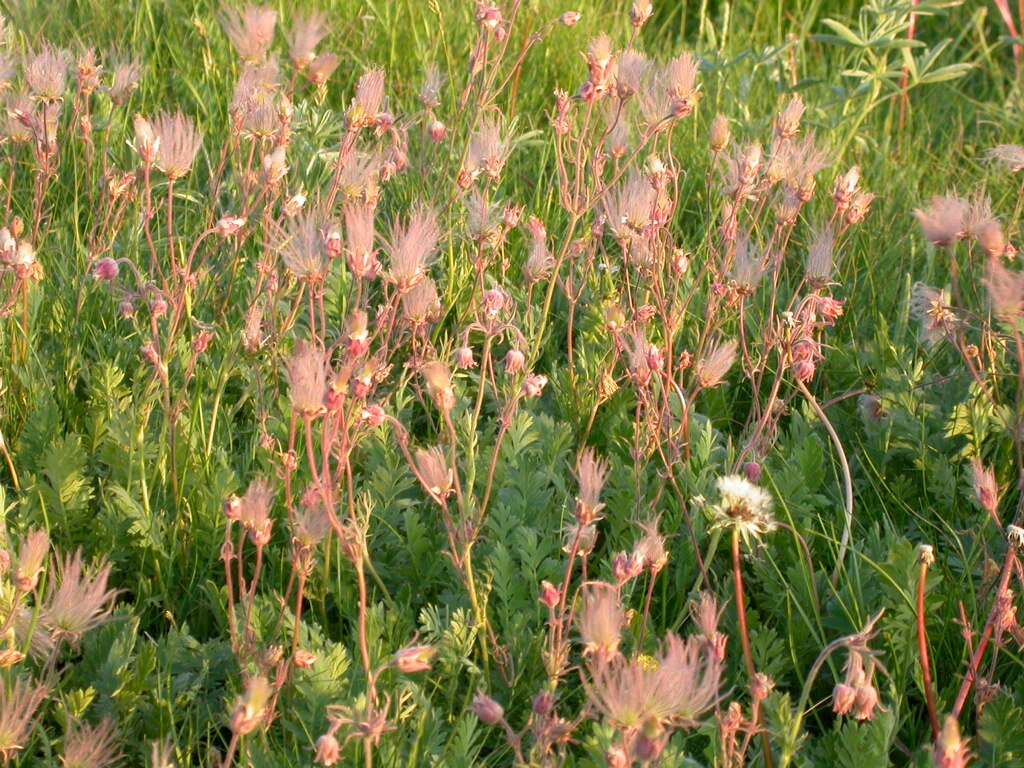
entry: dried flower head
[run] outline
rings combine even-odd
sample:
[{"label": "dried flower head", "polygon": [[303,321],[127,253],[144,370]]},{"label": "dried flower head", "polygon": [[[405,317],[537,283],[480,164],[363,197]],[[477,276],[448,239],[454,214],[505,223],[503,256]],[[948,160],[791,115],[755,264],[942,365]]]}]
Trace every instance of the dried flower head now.
[{"label": "dried flower head", "polygon": [[84,634],[108,621],[118,592],[106,589],[112,566],[103,560],[95,567],[86,571],[82,561],[82,553],[79,549],[74,555],[63,560],[44,607],[41,622],[55,641],[65,640],[75,648]]},{"label": "dried flower head", "polygon": [[224,31],[240,56],[246,61],[258,62],[264,59],[273,41],[277,18],[277,12],[268,6],[247,5],[241,9],[225,8],[221,14],[221,23]]},{"label": "dried flower head", "polygon": [[720,500],[711,509],[713,527],[737,530],[744,540],[757,539],[774,530],[778,526],[773,514],[773,500],[769,493],[740,475],[729,475],[718,478],[716,484]]},{"label": "dried flower head", "polygon": [[979,458],[971,459],[972,483],[976,498],[981,508],[994,517],[998,525],[999,523],[997,511],[999,502],[999,490],[994,471],[991,467],[986,467]]},{"label": "dried flower head", "polygon": [[474,180],[485,174],[490,180],[495,181],[499,179],[508,157],[510,150],[507,142],[502,136],[501,126],[493,120],[484,121],[471,138],[462,174],[467,175],[470,180]]},{"label": "dried flower head", "polygon": [[393,229],[389,249],[390,258],[389,277],[402,292],[408,291],[424,277],[426,269],[434,256],[441,234],[435,212],[428,208],[420,208],[413,211],[405,225],[396,223]]},{"label": "dried flower head", "polygon": [[0,758],[6,763],[13,759],[25,746],[32,729],[35,714],[41,703],[47,698],[48,690],[45,685],[36,685],[19,676],[12,685],[0,685]]},{"label": "dried flower head", "polygon": [[67,80],[68,58],[65,52],[55,48],[46,43],[41,50],[31,56],[25,64],[24,72],[25,80],[32,95],[35,99],[46,102],[56,102],[62,99],[66,88]]},{"label": "dried flower head", "polygon": [[282,240],[277,247],[288,271],[300,280],[318,281],[323,279],[328,265],[328,254],[322,226],[322,217],[319,211],[311,210],[292,217],[286,224]]},{"label": "dried flower head", "polygon": [[83,724],[72,725],[65,736],[63,752],[61,759],[64,768],[104,768],[118,761],[121,757],[116,744],[116,732],[114,722],[105,718],[98,726]]},{"label": "dried flower head", "polygon": [[346,114],[350,129],[357,130],[374,126],[381,111],[384,103],[385,75],[383,69],[372,69],[361,76],[357,83],[354,98]]},{"label": "dried flower head", "polygon": [[666,636],[662,649],[654,660],[643,657],[631,660],[620,657],[592,666],[592,679],[585,687],[588,699],[609,725],[623,730],[638,731],[655,736],[668,727],[696,727],[702,715],[718,702],[723,667],[721,663],[708,653],[704,645],[696,637],[684,640],[671,633]]},{"label": "dried flower head", "polygon": [[418,329],[436,320],[441,314],[440,298],[434,281],[429,278],[422,278],[401,295],[401,305],[403,318],[413,327]]},{"label": "dried flower head", "polygon": [[13,573],[13,580],[17,589],[23,592],[29,592],[36,588],[39,576],[42,572],[49,551],[50,543],[46,530],[37,529],[30,532],[24,539],[18,552],[18,556]]},{"label": "dried flower head", "polygon": [[776,121],[775,129],[778,136],[783,139],[788,140],[794,138],[797,133],[806,108],[804,103],[799,94],[795,94],[790,99]]},{"label": "dried flower head", "polygon": [[452,492],[454,477],[452,470],[443,449],[437,445],[428,449],[418,449],[414,456],[418,476],[427,491],[435,500],[442,501]]},{"label": "dried flower head", "polygon": [[585,448],[579,455],[577,461],[576,476],[579,487],[577,499],[576,518],[583,525],[589,525],[598,520],[604,505],[599,499],[610,469],[608,462],[600,458],[592,448]]},{"label": "dried flower head", "polygon": [[722,382],[736,360],[738,344],[735,340],[729,340],[712,345],[702,358],[698,361],[695,370],[695,374],[698,382],[702,388],[707,389],[713,388]]},{"label": "dried flower head", "polygon": [[420,91],[419,96],[420,102],[424,108],[430,110],[436,109],[441,105],[440,96],[445,83],[445,78],[436,65],[429,65],[425,72],[423,84]]},{"label": "dried flower head", "polygon": [[292,406],[303,418],[309,418],[323,412],[327,388],[328,371],[323,352],[320,348],[313,344],[301,341],[296,347],[287,364],[287,375],[289,383],[289,393]]},{"label": "dried flower head", "polygon": [[186,175],[191,169],[202,143],[202,136],[191,119],[179,111],[174,113],[163,112],[153,121],[152,128],[156,141],[155,165],[171,180],[175,180]]},{"label": "dried flower head", "polygon": [[1013,144],[1000,144],[988,151],[988,157],[992,160],[1001,163],[1008,170],[1013,173],[1017,173],[1024,169],[1024,147]]},{"label": "dried flower head", "polygon": [[817,286],[827,284],[832,278],[835,267],[834,258],[835,236],[831,227],[824,227],[813,234],[805,264],[805,276],[812,285]]},{"label": "dried flower head", "polygon": [[927,344],[933,344],[949,336],[957,325],[958,321],[950,302],[949,294],[946,289],[939,290],[918,282],[913,288],[911,299],[911,311],[920,324],[920,332],[922,340]]},{"label": "dried flower head", "polygon": [[109,88],[109,94],[115,105],[123,106],[138,87],[142,74],[142,65],[136,59],[114,65],[112,79]]},{"label": "dried flower head", "polygon": [[618,654],[622,630],[626,623],[626,619],[617,590],[613,585],[602,582],[592,582],[583,587],[582,603],[577,624],[585,655],[592,656],[601,661],[606,661]]},{"label": "dried flower head", "polygon": [[933,196],[928,208],[914,211],[926,239],[937,247],[950,247],[964,235],[969,209],[968,203],[955,195]]},{"label": "dried flower head", "polygon": [[320,12],[314,11],[299,14],[292,23],[286,36],[289,47],[289,56],[296,67],[302,69],[312,63],[316,56],[316,49],[320,42],[326,37],[328,32],[326,15]]}]

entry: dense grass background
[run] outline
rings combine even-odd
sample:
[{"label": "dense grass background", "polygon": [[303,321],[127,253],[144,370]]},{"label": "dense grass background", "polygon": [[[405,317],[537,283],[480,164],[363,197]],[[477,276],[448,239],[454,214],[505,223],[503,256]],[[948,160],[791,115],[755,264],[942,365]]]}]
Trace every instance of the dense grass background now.
[{"label": "dense grass background", "polygon": [[[706,125],[719,110],[734,119],[738,137],[765,136],[785,96],[798,91],[809,105],[805,124],[830,150],[830,176],[855,163],[878,200],[838,260],[846,311],[815,389],[836,425],[853,463],[857,493],[854,558],[837,588],[828,579],[841,525],[841,484],[828,439],[809,413],[795,408],[766,466],[766,484],[778,495],[781,518],[795,524],[826,564],[809,574],[792,541],[753,560],[750,578],[755,652],[782,692],[795,697],[816,651],[884,606],[888,610],[881,646],[890,676],[881,687],[887,710],[873,725],[839,725],[822,705],[809,717],[808,765],[924,764],[928,732],[913,645],[914,544],[931,543],[941,555],[933,577],[929,624],[940,699],[947,708],[960,683],[965,657],[958,603],[979,623],[988,612],[983,573],[1002,545],[972,505],[965,457],[984,449],[1006,482],[1011,475],[1009,448],[992,413],[970,412],[961,431],[950,429],[954,413],[973,402],[966,375],[955,373],[949,353],[920,347],[907,303],[915,280],[943,284],[946,265],[920,238],[910,212],[932,194],[986,185],[997,211],[1016,210],[1019,191],[1014,181],[981,157],[994,144],[1024,141],[1020,87],[1004,31],[991,3],[970,2],[918,20],[917,37],[930,46],[949,39],[935,66],[970,63],[965,77],[913,87],[903,119],[895,89],[874,90],[849,72],[875,67],[862,50],[830,40],[826,18],[871,28],[877,16],[861,2],[816,0],[660,2],[640,44],[660,59],[686,48],[702,56],[704,98],[696,117],[679,132],[675,151],[686,176],[678,233],[696,252],[705,229]],[[194,385],[182,426],[189,463],[178,508],[169,492],[159,432],[143,429],[154,395],[129,326],[117,318],[111,298],[88,283],[85,239],[93,214],[79,146],[71,144],[51,194],[49,233],[39,249],[48,276],[33,294],[33,335],[25,364],[0,368],[0,425],[22,476],[21,494],[0,473],[0,508],[13,535],[44,524],[58,547],[110,558],[121,596],[118,621],[92,634],[61,684],[56,707],[36,729],[24,765],[57,750],[65,714],[117,717],[128,764],[141,764],[150,740],[170,739],[182,765],[211,765],[211,751],[226,745],[226,714],[241,680],[226,635],[220,548],[223,499],[270,466],[260,436],[288,430],[279,417],[261,425],[255,404],[278,397],[280,360],[242,361],[236,328],[225,328]],[[443,649],[435,674],[415,684],[399,681],[401,737],[384,741],[381,765],[508,765],[510,752],[467,713],[468,700],[481,684],[464,599],[439,554],[443,539],[394,446],[383,440],[364,449],[360,483],[377,501],[371,544],[375,564],[371,644],[383,659],[416,631]],[[493,590],[489,611],[518,663],[516,685],[498,690],[509,712],[526,712],[539,652],[531,644],[544,622],[534,585],[558,573],[561,528],[573,493],[569,471],[586,417],[561,387],[565,308],[556,302],[554,330],[540,366],[553,377],[555,392],[531,418],[516,422],[499,478],[497,505],[482,560]],[[208,173],[226,133],[228,103],[239,65],[216,20],[217,2],[3,2],[19,44],[31,49],[45,39],[72,49],[81,43],[142,58],[147,70],[130,109],[146,114],[175,105],[197,118],[205,134],[203,157],[181,190],[183,222],[200,214]],[[321,47],[342,57],[322,108],[298,107],[306,157],[328,158],[355,80],[371,66],[384,67],[394,111],[413,102],[425,66],[434,62],[460,83],[474,32],[472,4],[464,0],[317,1],[329,14],[333,32]],[[625,38],[629,11],[624,2],[527,0],[520,31],[572,7],[584,14],[577,28],[559,28],[530,53],[512,105],[519,137],[502,193],[543,218],[554,236],[561,222],[546,117],[556,85],[572,90],[583,80],[580,52],[597,31]],[[311,586],[307,630],[322,662],[286,695],[282,720],[249,746],[245,759],[254,765],[309,765],[313,741],[324,728],[324,707],[362,690],[353,645],[354,580],[329,555]],[[658,501],[653,467],[643,498],[635,498],[627,448],[630,411],[626,402],[601,414],[590,441],[619,460],[609,491],[608,553],[631,541],[631,512]],[[1022,655],[1009,647],[1000,666],[1004,691],[970,730],[987,765],[1022,765]],[[683,624],[697,567],[684,535],[670,539],[672,563],[655,596],[655,625],[659,631]],[[706,492],[744,412],[743,394],[729,391],[712,404],[717,431],[691,477],[694,494]],[[412,171],[390,190],[382,204],[385,217],[419,199],[448,204],[446,165],[414,157]],[[854,396],[864,390],[881,396],[894,416],[883,425],[864,424]],[[288,581],[287,545],[269,556],[264,610],[277,610],[270,593]],[[457,266],[444,284],[446,306],[457,307],[472,289]],[[600,764],[601,735],[584,731],[578,765]],[[132,168],[133,151],[121,141],[108,148],[122,168]],[[456,125],[458,89],[449,87],[441,111]],[[899,70],[901,54],[880,44],[871,52]],[[323,169],[311,164],[294,170],[314,187]],[[666,508],[667,530],[678,534],[679,511]],[[0,329],[0,351],[15,343],[11,326]],[[706,745],[698,733],[687,748],[696,761]],[[723,559],[715,577],[728,595],[728,567]],[[25,188],[15,195],[15,209],[31,204]],[[827,679],[814,699],[828,696]]]}]

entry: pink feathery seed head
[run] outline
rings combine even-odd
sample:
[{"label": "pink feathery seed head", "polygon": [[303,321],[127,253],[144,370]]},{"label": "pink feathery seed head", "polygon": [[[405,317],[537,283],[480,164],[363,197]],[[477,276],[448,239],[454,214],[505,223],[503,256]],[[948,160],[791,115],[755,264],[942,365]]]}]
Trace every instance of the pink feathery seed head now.
[{"label": "pink feathery seed head", "polygon": [[617,588],[605,582],[592,582],[582,587],[582,606],[578,617],[577,626],[584,648],[584,655],[593,656],[600,661],[607,661],[616,655],[621,641],[621,632],[626,623],[626,617],[621,605]]},{"label": "pink feathery seed head", "polygon": [[806,109],[803,101],[799,94],[795,94],[790,99],[778,117],[775,127],[776,133],[781,139],[788,140],[793,139],[799,131],[800,124]]},{"label": "pink feathery seed head", "polygon": [[734,363],[737,355],[737,342],[733,339],[713,345],[697,363],[695,373],[700,386],[705,389],[713,388],[722,382]]},{"label": "pink feathery seed head", "polygon": [[112,282],[117,279],[119,272],[119,265],[116,259],[106,257],[99,260],[93,268],[93,278],[102,282]]},{"label": "pink feathery seed head", "polygon": [[631,25],[636,29],[641,28],[650,19],[653,14],[653,6],[651,0],[634,0],[630,14]]},{"label": "pink feathery seed head", "polygon": [[221,24],[226,34],[240,56],[245,60],[251,62],[259,62],[265,58],[273,42],[277,19],[277,12],[268,6],[246,5],[243,9],[225,8],[221,13]]},{"label": "pink feathery seed head", "polygon": [[64,768],[105,768],[117,762],[122,757],[116,745],[117,736],[114,722],[108,718],[103,720],[96,726],[80,723],[70,725],[64,739],[64,746],[61,761]]},{"label": "pink feathery seed head", "polygon": [[853,197],[846,214],[846,223],[850,225],[855,225],[863,221],[869,212],[872,204],[876,197],[875,193],[859,190]]},{"label": "pink feathery seed head", "polygon": [[662,75],[671,101],[671,115],[677,118],[684,118],[692,113],[700,97],[699,86],[697,82],[699,63],[691,53],[687,52],[669,61]]},{"label": "pink feathery seed head", "polygon": [[478,719],[486,725],[494,726],[500,723],[504,718],[504,711],[501,705],[493,699],[482,692],[478,692],[472,701],[471,708],[474,714]]},{"label": "pink feathery seed head", "polygon": [[155,164],[169,179],[175,180],[187,174],[191,169],[202,143],[202,136],[191,119],[179,111],[172,113],[165,112],[160,114],[153,123],[153,132],[157,140]]},{"label": "pink feathery seed head", "polygon": [[32,95],[35,99],[46,102],[56,102],[62,99],[66,88],[67,80],[68,57],[65,51],[53,47],[46,42],[40,50],[28,58],[25,64],[24,71],[25,80]]},{"label": "pink feathery seed head", "polygon": [[971,758],[968,741],[962,738],[958,722],[954,715],[948,715],[945,720],[941,730],[935,742],[932,755],[934,768],[966,768]]},{"label": "pink feathery seed head", "polygon": [[493,181],[499,179],[509,154],[509,147],[502,135],[501,126],[495,121],[486,119],[472,136],[463,170],[474,180],[483,174]]},{"label": "pink feathery seed head", "polygon": [[41,704],[46,700],[50,689],[45,685],[37,685],[19,676],[11,686],[0,685],[0,757],[5,763],[10,761],[27,745],[29,736],[33,728],[36,712]]},{"label": "pink feathery seed head", "polygon": [[366,280],[375,278],[380,268],[374,245],[375,233],[375,211],[370,205],[353,203],[345,206],[344,211],[347,262],[350,270],[357,279]]},{"label": "pink feathery seed head", "polygon": [[838,210],[844,211],[852,200],[858,189],[860,177],[860,167],[855,165],[850,168],[847,172],[837,177],[835,181],[833,192],[833,199],[836,204]]},{"label": "pink feathery seed head", "polygon": [[948,194],[944,196],[934,196],[927,209],[916,209],[914,213],[927,240],[937,247],[949,247],[955,244],[964,234],[969,208],[968,202],[954,195]]},{"label": "pink feathery seed head", "polygon": [[347,351],[354,357],[359,357],[365,354],[369,348],[368,316],[366,311],[361,309],[355,309],[346,322]]},{"label": "pink feathery seed head", "polygon": [[12,577],[16,588],[22,592],[31,592],[37,586],[39,577],[43,570],[50,548],[50,541],[46,532],[41,529],[34,529],[25,537],[20,546]]},{"label": "pink feathery seed head", "polygon": [[645,522],[638,524],[642,535],[634,546],[633,557],[640,562],[642,566],[654,574],[659,573],[666,565],[669,557],[665,544],[665,537],[657,531],[661,520],[656,517]]},{"label": "pink feathery seed head", "polygon": [[319,211],[313,210],[294,216],[287,223],[277,246],[278,251],[287,270],[299,280],[318,281],[322,279],[328,267],[329,262],[326,244],[323,236],[322,217]]},{"label": "pink feathery seed head", "polygon": [[709,144],[713,152],[718,153],[722,152],[728,145],[731,137],[731,129],[729,120],[725,115],[718,113],[712,121],[709,131]]},{"label": "pink feathery seed head", "polygon": [[273,523],[271,513],[276,493],[272,485],[266,479],[258,478],[251,482],[246,492],[241,499],[241,508],[239,521],[248,532],[253,543],[259,546],[264,546],[270,541]]},{"label": "pink feathery seed head", "polygon": [[55,640],[65,640],[76,648],[84,634],[107,622],[110,618],[117,591],[106,589],[112,566],[102,559],[93,569],[86,569],[82,560],[82,553],[79,549],[75,554],[61,561],[56,584],[51,586],[41,622]]},{"label": "pink feathery seed head", "polygon": [[990,304],[994,313],[1003,321],[1011,324],[1016,322],[1024,313],[1024,273],[1012,271],[1004,266],[999,258],[990,257],[988,263],[985,284],[988,290]]},{"label": "pink feathery seed head", "polygon": [[296,347],[287,364],[287,376],[289,383],[289,394],[293,409],[305,418],[313,417],[323,412],[326,393],[328,372],[325,364],[323,352],[316,345],[301,341]]},{"label": "pink feathery seed head", "polygon": [[642,574],[644,569],[644,563],[641,557],[634,553],[628,554],[624,552],[620,552],[615,555],[612,565],[612,575],[616,582],[620,587],[633,580]]},{"label": "pink feathery seed head", "polygon": [[378,115],[382,110],[384,102],[385,74],[382,69],[377,68],[369,71],[362,75],[357,83],[354,97],[347,113],[348,122],[351,130],[360,130],[366,128],[373,127],[376,123]]},{"label": "pink feathery seed head", "polygon": [[525,356],[523,352],[515,348],[511,348],[507,353],[504,359],[504,368],[507,375],[516,375],[524,369],[525,365]]},{"label": "pink feathery seed head", "polygon": [[[640,51],[631,48],[622,52],[618,58],[615,87],[616,94],[620,100],[628,99],[642,90],[645,86],[652,69],[652,65],[648,57]],[[619,109],[615,109],[612,114],[618,116]]]},{"label": "pink feathery seed head", "polygon": [[831,227],[827,226],[816,231],[812,236],[805,264],[805,276],[812,285],[823,285],[829,282],[832,278],[835,267],[834,258],[835,235]]},{"label": "pink feathery seed head", "polygon": [[286,36],[289,47],[289,56],[296,67],[301,69],[309,65],[316,56],[316,49],[319,44],[328,34],[327,20],[326,15],[320,12],[314,11],[297,15],[293,22]]},{"label": "pink feathery seed head", "polygon": [[436,213],[430,208],[419,208],[412,213],[404,226],[396,222],[392,232],[390,247],[390,262],[389,277],[401,292],[409,291],[424,275],[426,270],[433,258],[441,236],[441,232]]},{"label": "pink feathery seed head", "polygon": [[575,473],[578,485],[576,518],[582,525],[589,525],[597,520],[604,506],[600,500],[600,496],[610,471],[610,466],[607,461],[600,458],[593,449],[588,447],[579,454]]},{"label": "pink feathery seed head", "polygon": [[444,87],[446,79],[439,69],[436,65],[430,65],[426,70],[424,76],[424,80],[419,93],[419,100],[422,106],[428,110],[433,110],[438,108],[441,104],[441,93]]},{"label": "pink feathery seed head", "polygon": [[444,451],[441,447],[435,446],[428,449],[418,449],[414,455],[414,460],[419,479],[431,496],[437,500],[442,501],[451,494],[453,488],[454,476]]},{"label": "pink feathery seed head", "polygon": [[1024,169],[1024,147],[1013,144],[1001,144],[991,149],[987,154],[988,158],[1003,165],[1008,170],[1012,173],[1018,173]]},{"label": "pink feathery seed head", "polygon": [[975,458],[971,460],[972,482],[976,497],[982,509],[994,515],[998,507],[999,492],[994,471],[991,467],[986,467],[980,459]]},{"label": "pink feathery seed head", "polygon": [[433,280],[428,277],[423,277],[410,288],[401,294],[401,306],[403,318],[414,328],[419,329],[435,321],[440,317],[442,309],[436,285]]},{"label": "pink feathery seed head", "polygon": [[132,60],[118,64],[114,67],[111,82],[108,91],[114,105],[123,106],[138,87],[142,74],[142,64],[136,60]]},{"label": "pink feathery seed head", "polygon": [[547,384],[548,380],[546,376],[539,374],[533,374],[526,377],[522,386],[522,392],[525,397],[530,398],[539,398],[542,394],[544,389]]},{"label": "pink feathery seed head", "polygon": [[96,50],[90,47],[82,51],[78,57],[75,66],[79,91],[84,95],[92,95],[99,87],[103,67],[97,60]]},{"label": "pink feathery seed head", "polygon": [[494,319],[500,316],[510,304],[510,296],[500,287],[495,287],[485,291],[483,298],[483,309],[485,316],[489,319]]},{"label": "pink feathery seed head", "polygon": [[306,74],[312,84],[318,87],[323,87],[327,83],[331,76],[337,69],[340,63],[340,59],[338,55],[330,52],[324,52],[319,54],[310,62],[306,68]]}]

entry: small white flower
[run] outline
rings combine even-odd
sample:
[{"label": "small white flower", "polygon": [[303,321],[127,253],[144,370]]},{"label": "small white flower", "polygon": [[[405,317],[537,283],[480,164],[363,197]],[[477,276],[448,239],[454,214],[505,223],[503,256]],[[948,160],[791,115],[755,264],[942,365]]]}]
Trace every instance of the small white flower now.
[{"label": "small white flower", "polygon": [[719,478],[716,483],[720,501],[711,508],[713,528],[732,528],[738,531],[745,541],[751,537],[758,538],[774,530],[778,525],[772,513],[773,499],[769,493],[740,475],[728,475]]},{"label": "small white flower", "polygon": [[1012,524],[1007,526],[1006,533],[1009,544],[1018,549],[1024,548],[1024,528]]}]

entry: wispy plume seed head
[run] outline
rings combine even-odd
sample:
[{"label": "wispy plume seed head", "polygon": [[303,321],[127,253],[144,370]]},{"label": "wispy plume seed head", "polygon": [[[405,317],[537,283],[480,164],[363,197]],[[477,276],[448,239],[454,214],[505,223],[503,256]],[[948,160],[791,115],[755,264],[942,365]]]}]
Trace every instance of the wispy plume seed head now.
[{"label": "wispy plume seed head", "polygon": [[264,60],[273,42],[278,12],[267,6],[246,5],[243,9],[225,8],[221,14],[221,24],[226,34],[240,56],[246,61],[257,62]]}]

